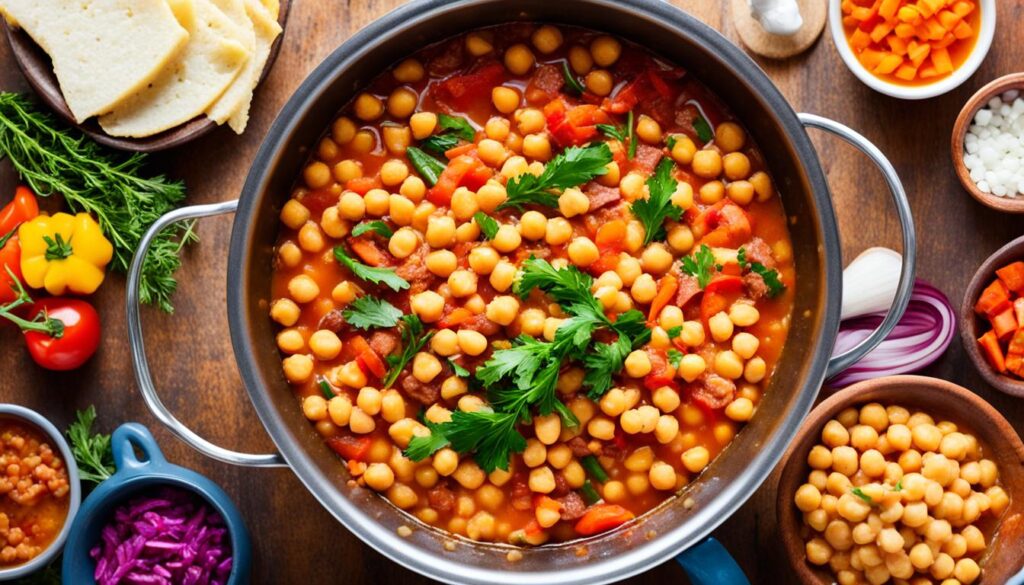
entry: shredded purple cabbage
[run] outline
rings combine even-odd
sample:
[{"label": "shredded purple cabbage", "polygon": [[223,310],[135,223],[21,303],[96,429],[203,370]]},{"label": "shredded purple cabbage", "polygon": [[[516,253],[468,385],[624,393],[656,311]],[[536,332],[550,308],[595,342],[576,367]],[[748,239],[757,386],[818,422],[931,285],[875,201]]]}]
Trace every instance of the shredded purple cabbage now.
[{"label": "shredded purple cabbage", "polygon": [[155,495],[135,499],[117,509],[111,522],[102,529],[99,541],[89,554],[97,562],[94,576],[98,585],[141,584],[166,585],[225,585],[231,572],[232,564],[230,536],[220,515],[191,493],[173,488],[163,488]]}]

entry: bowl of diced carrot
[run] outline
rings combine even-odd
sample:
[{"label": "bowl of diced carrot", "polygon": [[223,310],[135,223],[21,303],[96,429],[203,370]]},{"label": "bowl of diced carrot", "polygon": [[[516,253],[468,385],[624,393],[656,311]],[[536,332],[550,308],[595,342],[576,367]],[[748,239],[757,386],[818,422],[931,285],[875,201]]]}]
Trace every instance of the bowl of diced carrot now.
[{"label": "bowl of diced carrot", "polygon": [[996,20],[996,0],[830,0],[830,30],[839,53],[848,68],[869,87],[884,94],[903,99],[924,99],[943,94],[959,86],[977,70],[992,44]]},{"label": "bowl of diced carrot", "polygon": [[1001,391],[1024,398],[1024,237],[1020,237],[1006,245],[987,259],[975,274],[967,288],[961,310],[961,336],[966,351],[986,381]]}]

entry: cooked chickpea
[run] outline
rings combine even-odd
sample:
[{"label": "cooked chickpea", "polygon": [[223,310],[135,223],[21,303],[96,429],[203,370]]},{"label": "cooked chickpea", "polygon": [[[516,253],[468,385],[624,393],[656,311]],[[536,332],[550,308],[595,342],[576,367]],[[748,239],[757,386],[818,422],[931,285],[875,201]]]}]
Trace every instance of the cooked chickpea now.
[{"label": "cooked chickpea", "polygon": [[457,267],[457,258],[455,254],[448,250],[438,250],[426,255],[425,264],[428,270],[435,275],[446,279]]},{"label": "cooked chickpea", "polygon": [[638,173],[634,172],[629,172],[620,181],[619,189],[622,195],[629,201],[634,201],[643,198],[647,193],[646,179]]},{"label": "cooked chickpea", "polygon": [[376,491],[385,491],[393,485],[395,480],[395,476],[393,470],[385,463],[371,463],[362,476],[367,486]]},{"label": "cooked chickpea", "polygon": [[752,184],[744,180],[730,182],[726,187],[726,196],[735,203],[742,206],[746,206],[753,200],[755,193]]},{"label": "cooked chickpea", "polygon": [[509,325],[514,321],[518,314],[519,310],[519,301],[515,296],[497,296],[486,306],[486,315],[488,319],[503,326]]},{"label": "cooked chickpea", "polygon": [[469,297],[477,292],[478,279],[476,273],[468,270],[460,270],[453,271],[447,280],[452,296],[459,298]]},{"label": "cooked chickpea", "polygon": [[350,144],[350,150],[355,154],[366,154],[373,150],[376,144],[377,138],[374,133],[368,130],[362,130],[358,131]]},{"label": "cooked chickpea", "polygon": [[626,373],[633,378],[641,378],[650,373],[652,366],[649,356],[644,350],[633,350],[625,359],[624,364]]},{"label": "cooked chickpea", "polygon": [[480,487],[486,479],[486,474],[473,460],[467,460],[459,463],[452,476],[462,487],[470,490],[474,490]]},{"label": "cooked chickpea", "polygon": [[[495,211],[497,207],[507,199],[507,194],[504,186],[497,183],[490,182],[479,188],[477,192],[477,202],[481,211],[488,213]],[[508,161],[506,161],[506,166],[508,165]]]},{"label": "cooked chickpea", "polygon": [[273,320],[282,326],[289,327],[296,323],[300,315],[301,311],[296,303],[290,299],[282,298],[271,302],[270,315]]},{"label": "cooked chickpea", "polygon": [[643,252],[641,256],[641,265],[644,271],[653,274],[663,274],[670,269],[675,260],[674,256],[660,243],[652,243]]},{"label": "cooked chickpea", "polygon": [[754,411],[753,403],[750,399],[743,397],[738,397],[731,402],[726,408],[725,413],[730,419],[739,422],[745,422],[750,420]]},{"label": "cooked chickpea", "polygon": [[457,337],[459,346],[463,353],[473,356],[481,355],[487,346],[487,340],[484,335],[476,331],[464,329],[457,332]]},{"label": "cooked chickpea", "polygon": [[304,206],[301,202],[295,199],[289,199],[282,208],[279,216],[281,221],[288,227],[292,229],[299,229],[309,221],[311,216],[309,209]]},{"label": "cooked chickpea", "polygon": [[295,384],[306,382],[312,375],[314,363],[310,356],[302,354],[296,354],[285,358],[282,363],[284,374],[288,381]]},{"label": "cooked chickpea", "polygon": [[715,373],[725,378],[732,380],[739,379],[743,373],[743,361],[734,351],[728,350],[717,353],[714,359],[714,365]]},{"label": "cooked chickpea", "polygon": [[715,132],[715,145],[719,147],[723,152],[730,153],[738,151],[743,148],[745,141],[745,132],[739,125],[733,122],[723,122],[716,127]]},{"label": "cooked chickpea", "polygon": [[310,336],[309,345],[310,349],[317,358],[324,361],[328,361],[334,359],[340,352],[342,348],[342,342],[334,332],[329,330],[320,330],[315,332]]},{"label": "cooked chickpea", "polygon": [[584,193],[577,188],[568,188],[558,198],[559,211],[564,217],[568,218],[584,214],[590,209],[590,200]]},{"label": "cooked chickpea", "polygon": [[373,121],[380,117],[384,112],[384,104],[380,99],[373,95],[368,93],[361,93],[355,100],[353,108],[356,117],[364,121]]},{"label": "cooked chickpea", "polygon": [[403,227],[394,233],[389,240],[388,247],[389,252],[397,258],[402,259],[411,255],[419,246],[419,240],[417,232],[407,227]]},{"label": "cooked chickpea", "polygon": [[732,337],[734,330],[734,325],[732,321],[725,312],[719,312],[712,316],[708,321],[708,327],[713,339],[717,342],[724,342]]},{"label": "cooked chickpea", "polygon": [[356,221],[361,220],[365,214],[365,202],[362,196],[354,192],[349,191],[342,194],[339,200],[338,207],[339,213],[345,220]]},{"label": "cooked chickpea", "polygon": [[513,284],[517,271],[515,265],[502,259],[494,267],[489,276],[489,283],[494,289],[500,292],[507,291]]},{"label": "cooked chickpea", "polygon": [[499,252],[506,253],[512,252],[519,247],[522,242],[522,237],[518,230],[514,226],[505,224],[500,226],[494,238],[491,242],[492,247]]},{"label": "cooked chickpea", "polygon": [[636,135],[642,140],[650,144],[660,144],[663,139],[663,134],[661,126],[656,120],[646,115],[641,115],[638,120],[636,126]]},{"label": "cooked chickpea", "polygon": [[497,86],[492,91],[492,103],[498,111],[504,114],[511,114],[519,107],[521,99],[520,93],[515,88],[503,86]]},{"label": "cooked chickpea", "polygon": [[534,241],[544,238],[547,232],[548,219],[540,212],[531,210],[524,213],[520,218],[519,231],[523,238]]},{"label": "cooked chickpea", "polygon": [[405,118],[410,116],[416,108],[418,101],[417,93],[408,88],[401,87],[394,90],[388,97],[387,106],[388,113],[395,118]]},{"label": "cooked chickpea", "polygon": [[590,45],[590,52],[594,62],[601,67],[607,67],[615,63],[621,54],[622,47],[619,41],[613,37],[606,35],[601,35],[593,40]]},{"label": "cooked chickpea", "polygon": [[445,301],[443,297],[435,292],[430,290],[413,295],[410,300],[410,308],[420,319],[426,323],[431,323],[435,322],[441,318],[444,308]]},{"label": "cooked chickpea", "polygon": [[714,180],[706,183],[700,187],[698,193],[700,201],[705,204],[713,204],[722,200],[725,196],[725,185],[720,181]]},{"label": "cooked chickpea", "polygon": [[396,66],[392,72],[395,79],[402,83],[414,83],[420,81],[423,77],[425,72],[421,63],[417,59],[410,58],[403,61]]},{"label": "cooked chickpea", "polygon": [[651,274],[643,273],[635,279],[630,289],[633,299],[640,303],[648,303],[653,300],[657,293],[657,286]]},{"label": "cooked chickpea", "polygon": [[525,45],[520,43],[512,46],[507,49],[504,56],[504,62],[507,69],[515,75],[525,75],[533,68],[535,61],[535,57],[530,49]]},{"label": "cooked chickpea", "polygon": [[380,169],[381,182],[386,186],[395,186],[401,184],[409,175],[409,170],[406,164],[399,160],[392,159],[385,162]]},{"label": "cooked chickpea", "polygon": [[774,193],[774,188],[771,179],[768,174],[762,171],[759,171],[755,173],[748,179],[757,194],[758,201],[767,201]]},{"label": "cooked chickpea", "polygon": [[583,75],[590,71],[593,66],[593,60],[589,51],[585,48],[579,45],[575,45],[569,49],[568,58],[569,63],[575,73],[579,75]]},{"label": "cooked chickpea", "polygon": [[715,179],[721,175],[722,171],[722,157],[716,150],[704,149],[696,152],[691,163],[694,174],[702,178],[709,179]]},{"label": "cooked chickpea", "polygon": [[541,133],[527,134],[523,139],[522,150],[523,155],[538,161],[546,161],[550,159],[552,155],[552,150],[548,135]]},{"label": "cooked chickpea", "polygon": [[698,473],[706,467],[710,460],[710,453],[706,447],[700,446],[696,446],[684,451],[681,455],[681,460],[685,468],[692,473]]},{"label": "cooked chickpea", "polygon": [[295,302],[302,304],[310,302],[318,297],[320,290],[318,284],[309,275],[301,274],[292,278],[288,283],[288,290],[290,295]]},{"label": "cooked chickpea", "polygon": [[331,136],[333,141],[339,145],[345,145],[352,141],[356,133],[357,129],[356,125],[350,118],[344,117],[338,117],[331,126]]},{"label": "cooked chickpea", "polygon": [[732,341],[732,348],[735,353],[745,360],[752,358],[759,348],[759,342],[758,338],[751,334],[746,332],[741,332],[736,334]]},{"label": "cooked chickpea", "polygon": [[740,327],[749,327],[757,323],[760,318],[760,314],[757,308],[751,304],[745,303],[735,303],[730,307],[728,315],[733,324]]},{"label": "cooked chickpea", "polygon": [[567,251],[570,261],[577,266],[588,266],[594,262],[601,256],[596,244],[591,239],[582,236],[573,239],[569,245]]},{"label": "cooked chickpea", "polygon": [[606,96],[610,94],[614,86],[614,81],[610,72],[604,69],[595,69],[586,74],[584,80],[584,84],[588,91],[600,97]]},{"label": "cooked chickpea", "polygon": [[363,173],[361,163],[350,159],[345,159],[335,164],[331,170],[333,176],[338,182],[343,183],[356,178],[362,177]]},{"label": "cooked chickpea", "polygon": [[543,25],[532,34],[531,39],[534,46],[541,54],[549,54],[555,51],[561,46],[563,39],[561,31],[556,27],[549,25]]},{"label": "cooked chickpea", "polygon": [[562,430],[560,417],[557,413],[548,415],[538,416],[534,418],[534,431],[537,438],[543,445],[553,445],[558,439]]},{"label": "cooked chickpea", "polygon": [[722,165],[725,176],[731,181],[736,181],[746,179],[750,176],[751,168],[751,164],[749,158],[741,152],[731,152],[722,157]]},{"label": "cooked chickpea", "polygon": [[748,382],[755,384],[762,381],[767,373],[767,366],[765,361],[759,357],[755,357],[747,361],[744,370],[744,379]]},{"label": "cooked chickpea", "polygon": [[658,490],[671,490],[675,489],[677,476],[675,469],[669,464],[662,462],[655,462],[649,470],[648,475],[651,486]]},{"label": "cooked chickpea", "polygon": [[690,137],[685,135],[673,135],[675,142],[671,150],[671,156],[679,165],[687,165],[691,164],[698,149],[696,145]]}]

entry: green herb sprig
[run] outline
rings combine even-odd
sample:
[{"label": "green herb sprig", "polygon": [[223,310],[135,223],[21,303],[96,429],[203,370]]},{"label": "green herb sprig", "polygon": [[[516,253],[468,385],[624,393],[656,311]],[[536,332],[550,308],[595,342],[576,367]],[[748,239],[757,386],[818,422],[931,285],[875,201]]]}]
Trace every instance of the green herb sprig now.
[{"label": "green herb sprig", "polygon": [[336,246],[333,251],[334,256],[337,261],[348,269],[358,278],[377,284],[383,284],[396,292],[410,288],[410,284],[404,279],[397,275],[394,269],[368,266],[350,257],[342,246]]},{"label": "green herb sprig", "polygon": [[[150,176],[146,172],[147,155],[140,153],[125,155],[102,147],[77,131],[61,124],[22,94],[0,91],[0,159],[7,158],[20,176],[37,195],[44,197],[59,193],[73,212],[87,212],[95,217],[105,236],[113,243],[114,253],[111,265],[116,271],[126,272],[145,232],[159,217],[175,208],[185,197],[184,183],[169,180],[163,175]],[[180,255],[185,244],[198,240],[189,221],[165,230],[153,241],[143,264],[139,293],[141,302],[156,305],[168,313],[174,311],[170,299],[177,287],[174,275],[181,265]]]},{"label": "green herb sprig", "polygon": [[550,161],[538,177],[528,172],[509,180],[506,186],[507,198],[498,208],[513,207],[520,210],[526,205],[533,204],[557,208],[559,198],[551,191],[562,190],[580,185],[606,173],[606,167],[613,159],[611,151],[607,144],[599,143],[581,147],[570,147]]},{"label": "green herb sprig", "polygon": [[93,433],[92,428],[96,418],[96,410],[91,404],[85,411],[76,411],[76,420],[68,427],[67,432],[72,452],[79,469],[79,475],[82,480],[98,484],[112,476],[116,470],[114,464],[111,443],[111,434]]},{"label": "green herb sprig", "polygon": [[692,255],[682,258],[681,265],[682,272],[696,278],[701,289],[705,288],[710,282],[716,270],[715,258],[713,252],[706,244],[702,244],[699,250]]},{"label": "green herb sprig", "polygon": [[472,142],[475,137],[475,131],[469,121],[462,117],[453,116],[442,113],[438,115],[436,132],[419,143],[424,150],[430,151],[442,156],[449,150],[457,146],[463,141]]},{"label": "green herb sprig", "polygon": [[638,199],[632,203],[631,208],[633,215],[643,223],[645,230],[644,245],[646,246],[656,239],[663,239],[665,235],[664,222],[668,219],[679,220],[683,211],[671,201],[678,184],[671,174],[675,164],[672,159],[666,157],[662,159],[657,166],[655,172],[647,181],[649,197]]},{"label": "green herb sprig", "polygon": [[342,315],[348,324],[360,329],[381,328],[395,327],[403,316],[403,312],[387,301],[369,295],[365,295],[354,300],[342,311]]},{"label": "green herb sprig", "polygon": [[482,212],[477,211],[473,216],[473,218],[479,227],[481,231],[487,240],[493,240],[496,236],[500,228],[499,223],[493,218]]},{"label": "green herb sprig", "polygon": [[402,317],[399,322],[401,331],[402,345],[402,354],[393,354],[385,357],[389,370],[383,381],[383,388],[390,388],[395,382],[403,369],[433,336],[433,332],[424,333],[423,323],[417,315],[411,314]]},{"label": "green herb sprig", "polygon": [[432,187],[437,184],[440,176],[444,171],[446,167],[444,163],[418,148],[410,146],[406,148],[406,155],[415,170],[428,185]]},{"label": "green herb sprig", "polygon": [[375,220],[373,221],[367,221],[359,223],[352,229],[351,234],[354,237],[358,237],[368,233],[374,233],[384,238],[389,238],[393,235],[393,231],[386,222],[379,220]]}]

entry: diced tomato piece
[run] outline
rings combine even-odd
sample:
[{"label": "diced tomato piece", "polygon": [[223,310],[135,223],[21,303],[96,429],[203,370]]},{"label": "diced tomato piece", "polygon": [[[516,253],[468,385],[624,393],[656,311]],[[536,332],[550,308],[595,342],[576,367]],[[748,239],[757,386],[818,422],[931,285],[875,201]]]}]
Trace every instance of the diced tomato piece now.
[{"label": "diced tomato piece", "polygon": [[699,243],[708,245],[712,247],[738,247],[750,239],[753,228],[751,220],[747,213],[736,204],[728,200],[723,200],[701,213],[697,218],[694,226],[702,236]]},{"label": "diced tomato piece", "polygon": [[655,298],[651,302],[648,320],[649,324],[655,322],[658,318],[661,312],[674,298],[679,287],[679,280],[671,274],[667,274],[658,281],[658,291]]},{"label": "diced tomato piece", "polygon": [[384,362],[363,337],[359,335],[354,335],[348,342],[356,356],[356,362],[365,373],[374,375],[378,378],[383,378],[387,372],[387,368]]},{"label": "diced tomato piece", "polygon": [[345,190],[353,191],[362,195],[373,189],[381,187],[381,183],[378,177],[374,176],[372,177],[362,177],[351,179],[346,182]]},{"label": "diced tomato piece", "polygon": [[443,316],[437,325],[437,329],[445,329],[455,327],[465,322],[475,315],[468,309],[461,307],[455,307],[450,312]]},{"label": "diced tomato piece", "polygon": [[389,264],[390,255],[379,247],[376,242],[365,238],[349,238],[349,245],[355,254],[367,265],[377,267]]},{"label": "diced tomato piece", "polygon": [[1004,354],[1001,349],[995,332],[991,330],[982,335],[978,340],[983,354],[990,365],[1000,373],[1005,373],[1006,369]]},{"label": "diced tomato piece", "polygon": [[478,159],[469,155],[460,155],[450,161],[434,186],[428,191],[427,198],[431,203],[440,207],[449,205],[454,191],[462,182],[466,175],[484,164]]},{"label": "diced tomato piece", "polygon": [[327,438],[325,442],[328,446],[340,456],[349,461],[363,461],[366,457],[368,453],[372,442],[371,438],[366,436],[356,437],[349,435],[343,435]]},{"label": "diced tomato piece", "polygon": [[471,191],[476,191],[490,180],[493,175],[493,171],[485,165],[481,164],[465,174],[460,182],[460,186],[464,186]]},{"label": "diced tomato piece", "polygon": [[450,110],[464,111],[471,108],[474,103],[484,99],[489,100],[492,89],[503,82],[505,78],[505,68],[501,63],[490,61],[481,64],[467,73],[459,75],[454,75],[435,85],[432,90],[433,96],[438,103]]},{"label": "diced tomato piece", "polygon": [[647,352],[651,365],[651,372],[645,376],[643,382],[644,386],[650,390],[655,390],[664,386],[676,387],[675,376],[674,370],[668,362],[667,353],[661,349],[648,349]]},{"label": "diced tomato piece", "polygon": [[613,504],[598,504],[590,507],[575,525],[575,531],[582,536],[589,536],[613,529],[633,519],[635,515],[621,506]]},{"label": "diced tomato piece", "polygon": [[743,293],[744,289],[743,281],[739,276],[719,274],[715,276],[704,290],[704,294],[701,303],[701,315],[703,320],[706,325],[710,318],[719,312],[727,310]]},{"label": "diced tomato piece", "polygon": [[990,319],[993,330],[1000,341],[1004,341],[1014,334],[1018,328],[1016,317],[1012,308],[1008,308]]},{"label": "diced tomato piece", "polygon": [[610,120],[607,114],[594,105],[587,104],[569,107],[562,98],[558,98],[548,103],[544,108],[544,113],[547,120],[548,129],[557,144],[563,147],[578,146],[590,141],[598,135],[596,124],[606,123]]},{"label": "diced tomato piece", "polygon": [[602,108],[609,112],[619,114],[624,114],[632,110],[643,100],[645,95],[649,93],[649,81],[647,75],[640,75],[620,89],[613,97],[604,101]]},{"label": "diced tomato piece", "polygon": [[1002,312],[1011,304],[1009,298],[1009,291],[1007,287],[1001,280],[997,279],[984,289],[979,298],[975,306],[975,311],[979,314],[985,315],[991,317]]},{"label": "diced tomato piece", "polygon": [[998,276],[1008,288],[1018,294],[1024,294],[1024,262],[1017,261],[996,271]]}]

